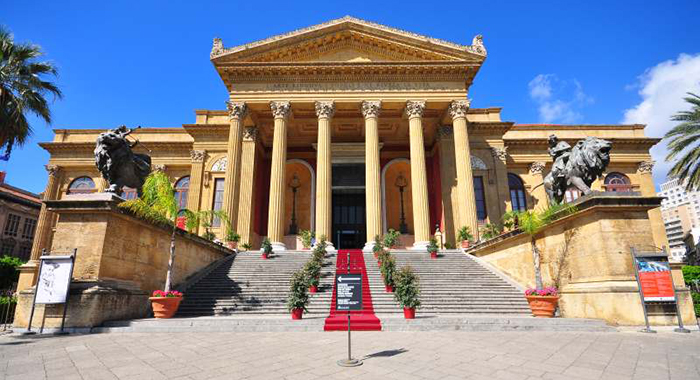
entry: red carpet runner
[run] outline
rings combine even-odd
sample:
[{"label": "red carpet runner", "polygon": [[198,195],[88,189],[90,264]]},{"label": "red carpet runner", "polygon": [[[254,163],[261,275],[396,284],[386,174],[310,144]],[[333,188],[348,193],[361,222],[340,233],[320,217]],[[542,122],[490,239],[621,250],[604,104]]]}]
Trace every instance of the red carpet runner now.
[{"label": "red carpet runner", "polygon": [[[363,307],[363,311],[350,311],[351,317],[351,327],[352,331],[381,331],[381,323],[374,313],[367,273],[362,251],[358,249],[354,250],[339,250],[337,254],[336,274],[353,273],[362,273],[362,286],[363,290],[362,295]],[[336,311],[336,298],[335,279],[334,282],[330,314],[325,320],[324,331],[347,331],[347,311]]]}]

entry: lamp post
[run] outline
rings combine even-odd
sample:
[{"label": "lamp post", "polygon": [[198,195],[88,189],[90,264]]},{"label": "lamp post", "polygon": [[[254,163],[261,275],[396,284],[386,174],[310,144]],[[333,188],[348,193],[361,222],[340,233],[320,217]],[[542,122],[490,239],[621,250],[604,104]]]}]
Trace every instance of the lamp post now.
[{"label": "lamp post", "polygon": [[406,186],[407,188],[408,183],[406,179],[400,171],[398,178],[397,176],[395,183],[395,186],[399,188],[400,196],[400,223],[399,230],[402,235],[408,233],[408,230],[405,218],[404,207],[404,190]]},{"label": "lamp post", "polygon": [[293,205],[292,210],[291,223],[289,229],[289,235],[297,235],[298,227],[296,223],[296,201],[297,191],[301,184],[299,178],[295,172],[289,184],[292,190],[293,194]]}]

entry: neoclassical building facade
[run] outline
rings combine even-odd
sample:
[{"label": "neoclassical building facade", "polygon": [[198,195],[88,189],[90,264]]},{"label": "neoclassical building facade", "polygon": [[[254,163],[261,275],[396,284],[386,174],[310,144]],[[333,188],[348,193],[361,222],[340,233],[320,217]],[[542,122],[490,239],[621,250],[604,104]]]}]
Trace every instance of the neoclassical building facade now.
[{"label": "neoclassical building facade", "polygon": [[[152,156],[154,170],[162,170],[171,177],[181,206],[194,210],[223,210],[229,215],[231,225],[241,236],[241,243],[258,248],[263,237],[268,236],[276,249],[296,249],[299,230],[310,230],[327,237],[335,248],[369,248],[374,237],[392,229],[402,232],[401,245],[423,249],[437,228],[441,229],[448,245],[455,245],[458,228],[468,226],[476,235],[486,223],[497,223],[506,211],[539,208],[547,203],[542,181],[552,164],[547,152],[547,136],[554,134],[573,145],[577,140],[594,135],[614,142],[608,172],[592,186],[595,190],[636,191],[649,196],[655,195],[651,171],[653,164],[648,150],[659,140],[644,136],[644,125],[561,125],[519,124],[501,119],[500,108],[472,108],[467,93],[487,54],[480,35],[468,47],[347,17],[237,47],[225,48],[220,39],[215,39],[210,59],[231,95],[224,110],[196,110],[194,123],[175,128],[143,128],[131,135],[140,141],[139,149]],[[96,129],[56,129],[54,141],[40,144],[51,156],[47,168],[49,174],[45,198],[58,199],[69,193],[99,191],[106,185],[95,168],[93,153],[96,136],[110,125]],[[55,217],[42,210],[33,252],[49,246]],[[650,211],[657,246],[667,245],[659,210]],[[216,222],[211,231],[222,237],[226,227]],[[124,198],[134,197],[134,191],[125,191]],[[572,191],[566,196],[572,200],[579,195]]]}]

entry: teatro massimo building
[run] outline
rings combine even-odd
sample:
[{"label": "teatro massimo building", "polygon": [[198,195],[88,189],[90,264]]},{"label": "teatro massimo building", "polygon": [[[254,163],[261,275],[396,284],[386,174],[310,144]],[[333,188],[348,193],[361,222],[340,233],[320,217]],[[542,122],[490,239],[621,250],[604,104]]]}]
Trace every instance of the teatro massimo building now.
[{"label": "teatro massimo building", "polygon": [[[591,135],[612,141],[611,162],[604,176],[594,183],[593,190],[634,191],[646,196],[655,195],[649,149],[660,140],[644,136],[644,125],[561,125],[521,124],[501,119],[501,107],[471,108],[468,92],[488,54],[480,35],[468,46],[432,38],[349,17],[343,18],[239,46],[228,47],[215,38],[210,58],[229,93],[226,109],[196,110],[192,121],[172,128],[144,128],[130,135],[140,141],[137,151],[151,155],[154,170],[163,170],[173,180],[181,206],[194,210],[225,210],[241,237],[241,243],[258,248],[263,237],[269,237],[276,249],[296,249],[300,244],[296,236],[303,229],[327,236],[335,248],[361,248],[391,228],[402,232],[401,246],[423,248],[439,227],[447,246],[455,246],[457,229],[467,225],[476,235],[486,223],[498,222],[506,211],[539,208],[547,203],[542,181],[552,165],[546,138],[553,133],[573,146],[578,140]],[[92,129],[56,129],[54,141],[40,144],[50,153],[46,199],[59,199],[69,193],[101,191],[106,185],[95,167],[93,151],[98,133],[117,125],[99,125]],[[43,210],[33,251],[50,246],[55,216]],[[659,210],[649,210],[656,247],[667,245]],[[224,228],[216,223],[211,231],[223,238]],[[126,199],[136,195],[131,189],[122,194]],[[567,200],[579,196],[576,191],[569,191]]]}]

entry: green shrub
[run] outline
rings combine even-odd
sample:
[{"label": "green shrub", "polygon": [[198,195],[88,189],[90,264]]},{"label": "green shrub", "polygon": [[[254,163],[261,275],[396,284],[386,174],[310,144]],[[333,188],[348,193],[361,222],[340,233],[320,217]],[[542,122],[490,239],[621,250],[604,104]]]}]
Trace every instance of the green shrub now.
[{"label": "green shrub", "polygon": [[313,238],[315,237],[315,232],[308,230],[301,230],[299,233],[301,242],[302,242],[303,247],[307,249],[311,248]]},{"label": "green shrub", "polygon": [[308,286],[317,286],[319,285],[322,263],[313,258],[307,262],[304,267],[304,272],[307,278]]},{"label": "green shrub", "polygon": [[461,241],[467,241],[472,242],[474,241],[474,237],[471,232],[470,228],[468,226],[464,226],[459,229],[458,234],[458,240]]},{"label": "green shrub", "polygon": [[386,286],[394,286],[395,282],[394,283],[395,270],[396,266],[394,257],[389,254],[382,259],[380,270],[383,276],[384,282]]},{"label": "green shrub", "polygon": [[10,289],[14,283],[18,281],[19,273],[17,268],[25,263],[18,258],[9,256],[3,256],[0,260],[0,290],[5,289]]},{"label": "green shrub", "polygon": [[682,271],[685,282],[685,283],[689,285],[695,282],[700,282],[700,266],[695,266],[687,265],[682,267]]},{"label": "green shrub", "polygon": [[374,245],[372,249],[373,251],[374,254],[383,250],[383,244],[381,239],[379,235],[375,235],[374,240]]},{"label": "green shrub", "polygon": [[410,266],[404,266],[394,276],[395,291],[394,296],[395,300],[404,308],[415,308],[421,305],[420,298],[419,279],[418,277]]},{"label": "green shrub", "polygon": [[262,242],[261,245],[261,251],[269,255],[272,254],[272,246],[270,241],[269,238],[265,237]]},{"label": "green shrub", "polygon": [[290,289],[287,302],[288,311],[295,309],[302,309],[307,312],[306,306],[309,304],[308,287],[309,285],[307,281],[306,275],[302,269],[293,273],[290,283]]},{"label": "green shrub", "polygon": [[427,246],[427,251],[430,253],[437,252],[439,249],[437,242],[437,240],[433,237],[431,237]]},{"label": "green shrub", "polygon": [[17,299],[16,297],[4,296],[0,296],[0,305],[16,304],[17,303]]},{"label": "green shrub", "polygon": [[700,293],[697,292],[693,292],[691,293],[695,311],[696,316],[700,317]]},{"label": "green shrub", "polygon": [[384,235],[383,240],[383,246],[387,248],[388,249],[395,247],[398,242],[399,236],[400,238],[400,233],[397,231],[393,229],[389,229],[386,235]]}]

